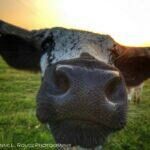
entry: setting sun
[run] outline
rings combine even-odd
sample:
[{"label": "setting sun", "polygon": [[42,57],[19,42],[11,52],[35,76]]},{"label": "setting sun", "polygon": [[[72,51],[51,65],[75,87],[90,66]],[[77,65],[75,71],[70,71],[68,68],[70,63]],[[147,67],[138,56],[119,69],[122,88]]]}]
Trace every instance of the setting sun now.
[{"label": "setting sun", "polygon": [[4,20],[17,25],[30,29],[49,28],[59,26],[69,28],[73,28],[91,31],[110,35],[117,41],[121,43],[126,45],[139,46],[150,46],[150,29],[149,31],[150,23],[150,4],[149,0],[112,0],[67,0],[27,0],[29,1],[23,0],[6,0],[0,0],[0,19]]}]

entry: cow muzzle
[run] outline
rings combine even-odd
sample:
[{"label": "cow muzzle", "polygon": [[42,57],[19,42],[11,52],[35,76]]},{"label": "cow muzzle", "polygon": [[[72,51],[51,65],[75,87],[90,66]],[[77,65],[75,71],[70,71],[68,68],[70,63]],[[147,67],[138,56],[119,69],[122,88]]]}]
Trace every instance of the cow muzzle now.
[{"label": "cow muzzle", "polygon": [[99,62],[84,61],[76,63],[71,62],[67,62],[59,63],[48,67],[45,73],[44,79],[38,94],[37,99],[37,116],[39,120],[43,123],[48,123],[57,142],[65,144],[80,145],[84,147],[91,147],[96,146],[103,143],[108,134],[116,130],[121,129],[125,125],[126,119],[127,97],[124,81],[118,70],[103,63]]}]

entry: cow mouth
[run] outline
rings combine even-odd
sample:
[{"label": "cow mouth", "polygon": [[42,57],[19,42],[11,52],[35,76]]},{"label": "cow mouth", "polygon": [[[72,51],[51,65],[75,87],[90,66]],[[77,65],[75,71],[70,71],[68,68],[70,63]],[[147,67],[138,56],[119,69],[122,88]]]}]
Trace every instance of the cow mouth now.
[{"label": "cow mouth", "polygon": [[53,135],[57,143],[62,144],[67,144],[73,146],[71,147],[75,147],[79,146],[85,148],[94,148],[104,144],[105,141],[108,135],[116,130],[117,129],[110,128],[99,123],[100,124],[87,120],[80,120],[68,119],[70,120],[65,120],[58,122],[53,123],[49,123],[50,128]]},{"label": "cow mouth", "polygon": [[110,120],[109,122],[105,121],[101,118],[97,119],[90,116],[88,116],[88,118],[84,116],[84,117],[79,114],[77,115],[79,116],[71,116],[71,112],[70,111],[70,115],[68,111],[67,115],[61,111],[59,111],[59,114],[55,112],[56,108],[50,107],[47,102],[44,106],[40,104],[38,108],[37,106],[37,116],[40,121],[41,122],[49,125],[51,132],[57,144],[65,144],[77,147],[78,146],[85,148],[94,148],[96,147],[104,144],[109,134],[110,134],[123,128],[125,124],[125,122],[123,118],[117,118],[118,121],[117,121],[114,126],[113,121],[117,120],[116,119],[115,117],[111,119],[112,120],[112,124]]},{"label": "cow mouth", "polygon": [[[107,138],[110,134],[123,128],[125,124],[125,120],[124,117],[116,118],[117,117],[109,118],[109,119],[113,121],[108,121],[106,117],[105,121],[102,117],[99,117],[99,119],[94,118],[94,115],[86,117],[81,115],[80,113],[84,114],[82,113],[84,112],[77,113],[79,114],[73,115],[70,110],[67,114],[62,111],[59,110],[59,113],[54,112],[59,109],[57,109],[48,103],[41,102],[43,103],[37,103],[39,104],[37,108],[37,116],[41,123],[48,124],[51,130],[51,132],[57,144],[66,144],[70,146],[76,147],[79,146],[87,149],[88,148],[94,148],[104,144]],[[114,125],[114,121],[116,122]],[[122,115],[120,116],[123,116],[123,112]]]}]

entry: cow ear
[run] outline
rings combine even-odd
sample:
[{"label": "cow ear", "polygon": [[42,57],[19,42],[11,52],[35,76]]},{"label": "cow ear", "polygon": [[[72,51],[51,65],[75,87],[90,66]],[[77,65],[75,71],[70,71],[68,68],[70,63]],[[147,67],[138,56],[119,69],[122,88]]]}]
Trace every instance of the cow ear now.
[{"label": "cow ear", "polygon": [[113,51],[115,52],[116,58],[114,62],[115,66],[121,71],[125,79],[127,86],[136,86],[143,82],[145,80],[149,78],[150,76],[150,47],[128,47],[117,45]]},{"label": "cow ear", "polygon": [[39,50],[35,43],[35,42],[32,37],[32,32],[23,29],[9,24],[5,22],[1,21],[0,22],[0,54],[7,63],[11,66],[18,69],[34,71],[39,71],[40,69],[40,64],[39,66],[40,60],[40,48]]}]

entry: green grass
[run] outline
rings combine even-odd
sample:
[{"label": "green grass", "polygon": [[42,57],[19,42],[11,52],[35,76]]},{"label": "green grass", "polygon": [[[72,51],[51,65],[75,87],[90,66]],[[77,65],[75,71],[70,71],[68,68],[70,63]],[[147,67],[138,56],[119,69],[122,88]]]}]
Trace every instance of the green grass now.
[{"label": "green grass", "polygon": [[40,83],[41,79],[39,74],[30,73],[16,70],[11,68],[0,58],[0,144],[12,143],[15,145],[18,143],[26,143],[24,144],[31,143],[55,143],[52,136],[44,125],[41,125],[37,119],[35,113],[36,106],[35,99]]},{"label": "green grass", "polygon": [[[41,78],[39,74],[30,73],[22,71],[18,71],[9,67],[0,57],[0,144],[5,144],[12,143],[15,145],[18,143],[26,144],[41,143],[51,143],[51,144],[55,143],[53,138],[49,131],[44,125],[40,124],[35,115],[35,111],[36,107],[35,99],[40,83]],[[135,105],[131,102],[129,105],[128,117],[128,121],[127,125],[124,130],[118,132],[111,135],[108,140],[104,147],[104,150],[146,150],[150,149],[150,80],[145,83],[143,94],[143,97],[140,105]],[[11,149],[16,149],[15,147]],[[21,149],[26,149],[25,147]]]}]

